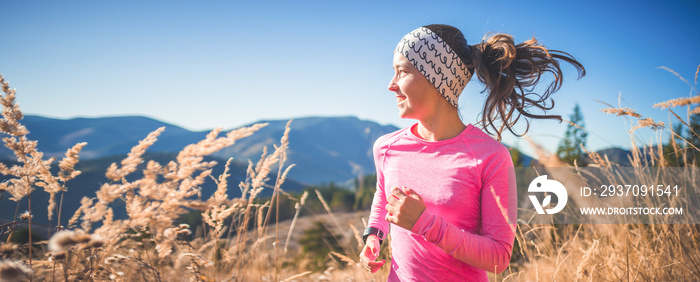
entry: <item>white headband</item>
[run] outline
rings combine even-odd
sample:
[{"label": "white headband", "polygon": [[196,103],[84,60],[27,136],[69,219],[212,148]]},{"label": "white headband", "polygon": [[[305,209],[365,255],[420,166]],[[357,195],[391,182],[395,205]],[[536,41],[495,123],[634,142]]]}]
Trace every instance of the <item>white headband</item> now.
[{"label": "white headband", "polygon": [[397,45],[395,51],[401,54],[413,64],[435,87],[442,96],[454,107],[458,106],[457,100],[462,91],[465,87],[471,75],[468,70],[466,65],[445,41],[432,31],[425,27],[421,27],[404,36]]}]

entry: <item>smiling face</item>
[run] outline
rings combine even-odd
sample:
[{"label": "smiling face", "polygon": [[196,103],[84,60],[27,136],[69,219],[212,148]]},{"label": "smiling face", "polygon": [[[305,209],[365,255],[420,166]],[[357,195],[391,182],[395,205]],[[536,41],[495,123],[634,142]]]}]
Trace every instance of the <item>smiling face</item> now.
[{"label": "smiling face", "polygon": [[434,115],[440,102],[447,103],[445,99],[441,97],[434,86],[426,79],[424,75],[409,62],[404,56],[399,53],[394,53],[393,61],[394,75],[390,82],[388,89],[396,94],[400,117],[415,119],[422,121]]}]

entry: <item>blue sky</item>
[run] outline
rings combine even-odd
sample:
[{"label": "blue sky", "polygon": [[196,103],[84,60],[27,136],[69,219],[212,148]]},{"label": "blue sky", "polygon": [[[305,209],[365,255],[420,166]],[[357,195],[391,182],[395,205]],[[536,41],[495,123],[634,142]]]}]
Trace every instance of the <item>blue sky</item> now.
[{"label": "blue sky", "polygon": [[[550,113],[568,116],[577,102],[582,108],[586,126],[590,131],[588,144],[593,150],[613,146],[629,147],[630,121],[599,112],[606,106],[594,100],[637,109],[640,114],[669,123],[669,113],[651,106],[655,103],[691,94],[690,87],[668,72],[657,68],[665,65],[692,81],[700,59],[700,1],[442,1],[432,4],[422,1],[381,2],[369,1],[260,1],[254,2],[208,1],[1,1],[0,71],[18,92],[18,100],[25,113],[60,118],[130,115],[144,115],[193,130],[203,130],[218,127],[231,128],[264,119],[286,119],[295,117],[352,115],[382,123],[405,127],[415,121],[399,119],[394,95],[386,89],[392,74],[392,52],[400,37],[419,26],[434,23],[452,24],[464,32],[470,44],[478,43],[487,32],[510,32],[518,43],[534,36],[546,46],[571,53],[586,66],[588,76],[576,81],[574,68],[566,67],[564,87],[554,95],[556,106]],[[475,124],[483,102],[482,85],[473,80],[459,99],[464,122]],[[533,121],[530,136],[553,151],[567,126],[551,121]],[[643,143],[658,137],[652,131],[640,130],[635,135],[637,142]],[[510,136],[504,136],[505,143],[516,144],[528,152],[527,143]]]}]

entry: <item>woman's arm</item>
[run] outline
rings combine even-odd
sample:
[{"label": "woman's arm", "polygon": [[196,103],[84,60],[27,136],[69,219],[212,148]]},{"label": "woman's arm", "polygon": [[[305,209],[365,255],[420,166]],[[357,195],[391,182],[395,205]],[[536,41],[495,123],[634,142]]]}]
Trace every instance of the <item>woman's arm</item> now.
[{"label": "woman's arm", "polygon": [[[381,147],[381,141],[385,137],[380,137],[375,143],[373,147],[374,160],[377,174],[377,182],[376,189],[371,207],[370,215],[368,223],[368,227],[373,227],[381,230],[384,234],[388,234],[389,230],[389,223],[384,220],[384,216],[386,215],[386,210],[383,208],[386,203],[386,198],[384,192],[384,183],[382,160],[383,159]],[[386,260],[376,261],[380,251],[380,239],[375,235],[368,235],[365,245],[360,254],[360,261],[365,267],[373,273],[383,266]]]},{"label": "woman's arm", "polygon": [[373,146],[373,155],[376,171],[377,182],[376,185],[376,189],[371,207],[369,220],[368,221],[368,227],[374,227],[380,229],[384,234],[388,234],[390,229],[389,224],[384,218],[385,218],[387,212],[384,208],[387,203],[384,184],[383,163],[385,151],[384,144],[387,135],[385,135],[376,140]]}]

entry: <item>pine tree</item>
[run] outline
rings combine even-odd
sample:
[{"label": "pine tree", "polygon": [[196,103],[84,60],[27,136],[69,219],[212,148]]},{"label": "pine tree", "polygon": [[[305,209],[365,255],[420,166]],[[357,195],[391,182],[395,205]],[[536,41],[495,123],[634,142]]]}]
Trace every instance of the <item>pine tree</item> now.
[{"label": "pine tree", "polygon": [[513,148],[509,148],[509,150],[514,167],[523,167],[524,165],[524,159],[518,147],[511,147]]},{"label": "pine tree", "polygon": [[[663,150],[662,152],[666,162],[666,165],[670,167],[678,167],[685,166],[685,159],[686,155],[682,153],[683,144],[674,134],[670,134],[668,142],[663,146]],[[682,124],[678,123],[673,126],[673,132],[679,136],[685,138],[682,129]]]},{"label": "pine tree", "polygon": [[585,166],[583,159],[583,151],[582,147],[586,146],[588,132],[586,133],[583,115],[577,102],[574,108],[573,114],[569,117],[570,123],[567,127],[564,138],[560,143],[557,150],[557,154],[562,161],[573,164],[575,160],[578,166]]},{"label": "pine tree", "polygon": [[356,178],[355,181],[356,192],[355,193],[355,200],[353,208],[355,211],[362,210],[368,210],[373,200],[376,189],[376,185],[377,179],[376,174],[372,174]]}]

